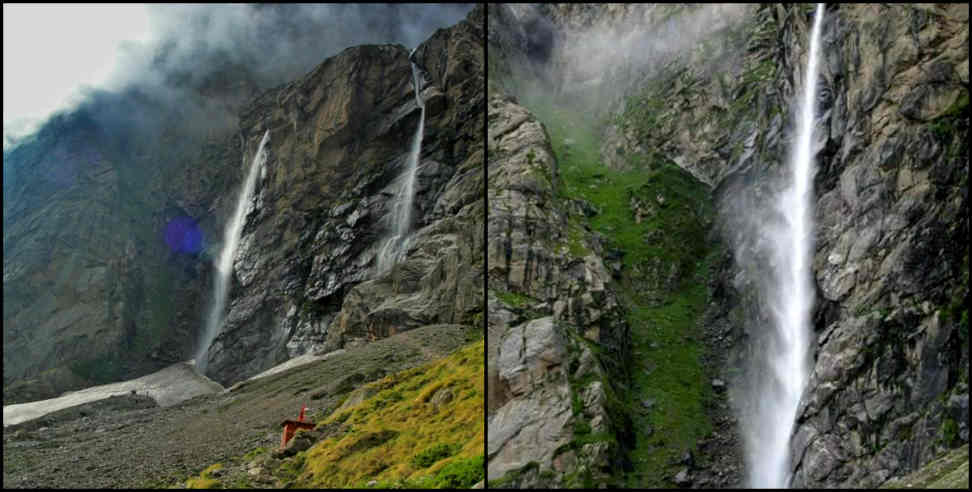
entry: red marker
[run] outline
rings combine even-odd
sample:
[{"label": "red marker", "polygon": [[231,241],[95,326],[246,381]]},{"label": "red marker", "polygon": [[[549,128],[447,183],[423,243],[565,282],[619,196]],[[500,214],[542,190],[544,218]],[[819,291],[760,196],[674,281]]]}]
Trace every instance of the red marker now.
[{"label": "red marker", "polygon": [[302,407],[297,421],[288,419],[282,422],[283,431],[281,440],[280,449],[284,449],[289,441],[298,429],[304,429],[309,430],[314,428],[315,424],[311,422],[304,422],[304,416],[306,408],[307,408],[305,403]]}]

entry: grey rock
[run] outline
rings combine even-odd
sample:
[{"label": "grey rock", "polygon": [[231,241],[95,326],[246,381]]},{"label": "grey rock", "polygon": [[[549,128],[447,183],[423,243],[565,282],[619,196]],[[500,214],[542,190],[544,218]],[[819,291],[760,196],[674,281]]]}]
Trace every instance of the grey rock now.
[{"label": "grey rock", "polygon": [[[575,256],[568,245],[567,215],[592,215],[598,212],[587,202],[568,202],[562,209],[555,193],[558,171],[545,130],[525,109],[497,93],[489,99],[489,123],[487,135],[490,171],[488,189],[490,208],[487,230],[488,281],[491,292],[512,292],[535,299],[529,314],[506,304],[490,293],[487,321],[489,337],[487,371],[490,393],[487,397],[488,440],[487,447],[487,479],[494,480],[535,460],[542,469],[562,470],[551,477],[543,474],[517,478],[518,486],[561,486],[565,472],[586,467],[599,471],[609,464],[616,450],[606,445],[587,446],[576,452],[562,452],[555,457],[553,452],[573,438],[571,388],[566,371],[579,380],[595,376],[592,383],[576,389],[580,394],[582,411],[594,432],[605,432],[615,426],[605,409],[606,385],[611,383],[591,349],[575,340],[581,336],[609,351],[623,347],[626,328],[619,304],[610,289],[611,273],[600,256],[601,244],[593,238],[581,239],[583,254]],[[549,315],[527,319],[546,304]],[[568,335],[564,329],[578,330]]]},{"label": "grey rock", "polygon": [[503,340],[499,353],[500,378],[507,384],[514,395],[525,394],[536,385],[542,384],[550,369],[560,365],[566,352],[566,342],[555,327],[552,316],[533,320],[524,325],[512,328]]},{"label": "grey rock", "polygon": [[[945,342],[959,339],[958,326],[933,314],[967,297],[967,279],[962,275],[967,243],[967,152],[941,114],[968,91],[967,6],[907,8],[843,5],[826,9],[815,151],[813,284],[816,291],[811,373],[791,443],[795,487],[872,487],[933,459],[944,417],[956,419],[959,439],[967,439],[967,391],[959,390],[956,381],[967,380],[968,354]],[[651,66],[635,67],[628,58],[617,64],[622,76],[606,70],[598,74],[600,92],[620,94],[615,100],[597,99],[607,116],[625,120],[626,97],[648,88],[661,103],[649,131],[639,132],[634,118],[606,127],[600,142],[600,156],[607,166],[625,170],[638,155],[663,155],[711,187],[722,208],[721,229],[736,255],[716,273],[717,298],[706,326],[723,325],[722,348],[739,368],[759,349],[749,344],[770,316],[758,298],[759,275],[769,262],[758,254],[761,226],[779,220],[766,198],[781,184],[794,132],[790,121],[802,79],[812,16],[807,8],[780,5],[743,10],[744,30],[732,76],[717,80],[703,52],[670,64],[679,76],[661,80]],[[553,306],[554,319],[573,322],[586,337],[614,354],[622,353],[624,331],[588,325],[591,319],[611,319],[612,306],[597,299],[599,278],[611,289],[611,269],[602,277],[595,261],[581,266],[556,249],[566,235],[563,224],[584,210],[561,210],[550,194],[557,171],[542,129],[527,112],[498,96],[490,101],[490,206],[498,210],[488,218],[489,288],[526,294]],[[504,6],[491,7],[490,32],[502,34],[495,45],[515,69],[556,67],[564,82],[553,84],[572,98],[589,78],[571,66],[571,52],[579,52],[587,29],[610,30],[627,25],[643,25],[661,10],[634,5],[573,7],[552,5],[525,10]],[[517,57],[529,43],[503,29],[519,18],[515,12],[550,21],[558,37],[548,62],[532,62]],[[524,176],[516,163],[531,150],[545,164],[547,180]],[[639,224],[671,199],[628,200],[628,206]],[[695,482],[729,486],[732,467],[721,465]],[[742,87],[740,74],[763,63],[775,68],[751,87]],[[735,379],[716,371],[715,394],[734,392]],[[604,258],[593,236],[583,230],[579,245]],[[753,93],[752,104],[726,111],[733,99]],[[726,454],[728,443],[719,443],[707,456]],[[673,275],[663,267],[649,273],[664,279]],[[738,394],[731,405],[746,403]]]},{"label": "grey rock", "polygon": [[694,466],[695,462],[694,455],[691,451],[686,451],[681,457],[678,464],[684,464],[690,469]]},{"label": "grey rock", "polygon": [[688,468],[684,468],[675,475],[673,479],[676,485],[680,487],[688,487],[692,484],[692,479],[689,473]]},{"label": "grey rock", "polygon": [[431,399],[430,398],[430,403],[437,408],[450,402],[454,399],[454,394],[450,388],[442,388],[434,393]]},{"label": "grey rock", "polygon": [[[354,50],[300,80],[258,100],[254,111],[245,114],[241,126],[248,129],[265,125],[260,108],[272,119],[278,117],[274,106],[278,100],[305,101],[307,117],[328,119],[331,130],[318,129],[311,137],[284,126],[275,134],[261,216],[246,227],[246,254],[240,290],[235,288],[224,334],[210,351],[210,370],[218,380],[237,379],[306,352],[324,353],[360,344],[424,325],[444,323],[470,324],[476,312],[482,312],[482,251],[476,245],[482,229],[482,141],[464,137],[482,132],[482,95],[460,80],[481,80],[483,34],[466,21],[435,34],[417,49],[416,58],[428,63],[426,134],[416,184],[415,222],[401,262],[388,272],[376,267],[382,241],[388,232],[388,194],[398,191],[393,182],[418,116],[409,83],[398,84],[388,73],[411,79],[406,51],[376,47],[362,55]],[[335,145],[356,114],[380,115],[363,131],[354,131],[356,145],[370,150],[360,155],[347,154],[348,143]],[[354,99],[346,87],[367,86],[381,98]],[[296,314],[288,317],[290,299],[304,299]],[[332,107],[346,103],[349,107],[340,114],[323,115]],[[311,166],[279,166],[278,162],[318,163]],[[312,89],[322,84],[333,88],[325,94]],[[338,74],[355,73],[353,79],[342,79]],[[323,215],[304,212],[319,209],[326,211]],[[281,259],[299,259],[284,265]]]},{"label": "grey rock", "polygon": [[283,450],[278,449],[274,451],[276,457],[290,457],[308,449],[316,443],[320,437],[319,433],[315,431],[299,431],[287,444]]}]

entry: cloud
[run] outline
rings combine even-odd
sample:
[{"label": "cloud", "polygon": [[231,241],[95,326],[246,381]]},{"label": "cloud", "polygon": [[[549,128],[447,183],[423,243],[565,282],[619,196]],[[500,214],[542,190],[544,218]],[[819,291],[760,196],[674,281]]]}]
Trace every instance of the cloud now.
[{"label": "cloud", "polygon": [[[509,35],[532,63],[532,69],[539,75],[538,86],[524,89],[528,93],[519,95],[528,99],[538,94],[556,93],[562,96],[562,103],[575,105],[592,101],[595,105],[615,103],[628,89],[654,75],[675,57],[688,56],[725,36],[726,30],[744,20],[751,6],[735,4],[674,7],[670,5],[620,5],[602,6],[596,10],[577,4],[564,6],[511,4],[506,6],[503,15],[511,20]],[[713,73],[736,61],[736,56],[717,57],[705,64],[693,63],[695,69]]]},{"label": "cloud", "polygon": [[573,34],[577,38],[563,54],[575,77],[582,80],[593,78],[614,67],[625,66],[637,69],[650,69],[652,65],[669,59],[674,55],[688,53],[706,39],[718,34],[725,28],[743,19],[747,9],[746,5],[731,4],[727,5],[706,5],[673,13],[670,5],[664,11],[653,5],[643,11],[643,15],[625,19],[621,22],[596,27]]},{"label": "cloud", "polygon": [[119,40],[148,41],[148,13],[144,6],[134,5],[3,5],[3,109],[4,135],[21,136],[30,133],[52,112],[65,107],[76,105],[79,101],[78,89],[83,86],[95,86],[103,84],[111,73]]},{"label": "cloud", "polygon": [[[462,19],[473,8],[471,4],[422,5],[416,4],[347,4],[313,5],[277,4],[243,5],[239,4],[195,5],[156,4],[147,7],[148,34],[142,37],[148,42],[117,42],[117,60],[110,75],[91,82],[80,79],[73,81],[74,100],[60,98],[56,108],[43,107],[41,119],[46,120],[53,111],[71,111],[84,108],[91,113],[131,120],[132,113],[142,111],[140,119],[159,118],[171,108],[184,106],[177,111],[188,112],[192,125],[224,124],[228,115],[219,113],[243,101],[211,101],[209,96],[241,85],[265,89],[299,77],[327,58],[352,45],[398,43],[411,48],[423,41],[437,29],[449,27]],[[4,149],[34,129],[28,118],[4,112]],[[69,46],[76,38],[49,34],[50,39],[63,46]],[[7,8],[5,4],[5,60],[7,51]],[[32,50],[30,43],[17,43],[21,50]],[[104,109],[106,104],[131,108]],[[87,25],[88,30],[98,31],[98,25]]]}]

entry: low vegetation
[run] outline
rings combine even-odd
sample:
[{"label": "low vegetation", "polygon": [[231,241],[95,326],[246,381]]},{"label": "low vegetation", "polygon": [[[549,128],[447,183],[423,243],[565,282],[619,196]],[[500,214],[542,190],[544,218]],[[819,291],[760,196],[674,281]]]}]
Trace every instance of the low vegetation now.
[{"label": "low vegetation", "polygon": [[880,487],[884,489],[898,489],[919,488],[942,489],[947,488],[968,489],[969,483],[969,444],[960,447],[949,451],[937,459],[927,464],[916,471],[906,476],[890,480]]},{"label": "low vegetation", "polygon": [[[613,170],[601,164],[595,121],[544,100],[524,101],[546,126],[560,167],[561,180],[560,199],[584,199],[599,211],[591,218],[571,216],[571,226],[579,233],[588,228],[603,235],[608,247],[621,254],[623,265],[619,294],[627,310],[632,339],[631,372],[632,391],[617,397],[617,403],[633,421],[635,443],[629,454],[634,469],[624,477],[624,487],[671,487],[672,463],[712,429],[703,404],[712,396],[701,363],[703,348],[698,323],[708,299],[707,285],[716,248],[706,237],[714,212],[706,187],[676,165],[656,153],[631,159],[627,170]],[[613,440],[613,436],[592,435],[588,424],[580,419],[575,426],[575,445],[594,440]],[[651,104],[643,107],[642,122],[654,122]],[[569,245],[572,253],[581,246]],[[574,485],[584,485],[581,476]]]},{"label": "low vegetation", "polygon": [[245,470],[250,462],[256,461],[272,475],[271,483],[250,481],[243,473],[226,474],[225,478],[213,479],[210,468],[186,482],[194,488],[269,486],[307,488],[468,488],[484,479],[484,341],[480,339],[435,362],[389,375],[368,385],[374,394],[360,403],[334,412],[320,420],[315,430],[321,437],[312,447],[291,457],[279,459],[268,456],[265,448],[256,448],[240,458],[230,460]]},{"label": "low vegetation", "polygon": [[206,468],[199,476],[190,478],[186,480],[186,488],[205,489],[213,488],[219,486],[219,481],[210,475],[222,469],[222,464],[217,463]]},{"label": "low vegetation", "polygon": [[435,363],[388,376],[372,384],[378,393],[358,405],[334,414],[320,423],[319,427],[339,422],[344,430],[338,435],[325,439],[307,451],[304,465],[294,485],[304,487],[337,487],[362,486],[373,480],[384,486],[445,487],[469,487],[482,479],[484,439],[483,407],[484,403],[484,341],[478,341]]}]

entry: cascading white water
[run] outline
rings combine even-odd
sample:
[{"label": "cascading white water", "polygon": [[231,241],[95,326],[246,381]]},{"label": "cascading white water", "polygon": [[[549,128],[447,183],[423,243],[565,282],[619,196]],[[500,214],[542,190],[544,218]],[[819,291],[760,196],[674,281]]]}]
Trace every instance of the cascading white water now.
[{"label": "cascading white water", "polygon": [[766,231],[772,244],[773,272],[767,297],[775,337],[766,352],[760,355],[766,358],[764,367],[770,371],[752,396],[756,400],[746,436],[750,486],[761,488],[780,488],[788,486],[790,478],[790,464],[789,447],[799,403],[809,375],[810,316],[814,298],[811,280],[811,259],[813,248],[813,195],[812,184],[814,165],[811,146],[814,123],[819,39],[824,9],[822,4],[818,4],[812,29],[803,96],[799,111],[796,146],[791,151],[789,166],[789,185],[778,195],[775,205],[783,220],[780,227],[768,227]]},{"label": "cascading white water", "polygon": [[425,107],[420,95],[422,79],[415,63],[411,62],[416,102],[420,109],[420,118],[418,127],[414,136],[406,163],[406,171],[400,178],[400,183],[398,191],[394,199],[392,219],[395,227],[394,234],[386,239],[379,251],[377,259],[378,272],[386,271],[399,261],[407,250],[409,245],[408,236],[411,227],[415,180],[421,153],[421,146],[424,133],[424,125]]},{"label": "cascading white water", "polygon": [[207,354],[209,347],[220,331],[222,325],[225,305],[227,300],[232,279],[233,265],[246,215],[253,193],[257,177],[267,157],[266,146],[269,141],[269,130],[267,130],[261,140],[240,193],[234,213],[224,231],[224,243],[218,259],[216,276],[214,284],[214,292],[202,337],[195,356],[195,364],[198,371],[203,374],[208,363]]}]

